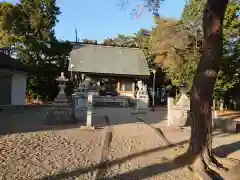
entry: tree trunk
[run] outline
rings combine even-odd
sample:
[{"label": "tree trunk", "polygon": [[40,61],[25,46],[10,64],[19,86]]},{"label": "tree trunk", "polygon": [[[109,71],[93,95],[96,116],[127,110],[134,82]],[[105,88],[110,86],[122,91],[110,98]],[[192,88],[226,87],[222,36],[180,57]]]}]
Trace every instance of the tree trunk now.
[{"label": "tree trunk", "polygon": [[222,28],[224,16],[228,2],[228,0],[208,0],[204,10],[203,22],[204,38],[204,47],[201,59],[200,59],[196,73],[194,79],[191,91],[191,99],[190,104],[191,114],[191,129],[192,127],[190,143],[188,151],[194,158],[194,165],[200,165],[196,162],[200,162],[201,166],[198,166],[198,168],[206,168],[206,166],[214,161],[214,157],[212,153],[212,114],[211,109],[213,89],[221,63],[222,49],[223,45],[222,38]]}]

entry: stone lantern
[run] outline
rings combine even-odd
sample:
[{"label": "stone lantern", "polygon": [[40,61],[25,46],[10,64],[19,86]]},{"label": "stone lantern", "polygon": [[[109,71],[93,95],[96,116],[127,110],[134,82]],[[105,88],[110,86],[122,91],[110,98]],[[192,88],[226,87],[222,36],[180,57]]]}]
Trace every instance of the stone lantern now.
[{"label": "stone lantern", "polygon": [[66,87],[66,83],[68,82],[68,79],[66,79],[63,72],[62,72],[60,77],[59,77],[55,80],[59,83],[58,87],[60,88],[59,94],[57,96],[54,100],[54,101],[49,108],[46,114],[45,123],[46,124],[50,125],[53,124],[68,124],[75,123],[76,121],[74,113],[70,103],[69,103],[64,91]]}]

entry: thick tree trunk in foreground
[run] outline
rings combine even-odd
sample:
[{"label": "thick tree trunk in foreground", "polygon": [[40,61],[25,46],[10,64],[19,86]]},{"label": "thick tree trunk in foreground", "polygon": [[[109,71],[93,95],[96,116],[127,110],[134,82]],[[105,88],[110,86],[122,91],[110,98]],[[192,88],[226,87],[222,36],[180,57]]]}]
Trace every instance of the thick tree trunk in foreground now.
[{"label": "thick tree trunk in foreground", "polygon": [[191,123],[192,129],[190,143],[189,147],[188,152],[194,159],[194,165],[202,165],[197,167],[202,169],[215,160],[212,151],[212,119],[211,108],[213,89],[221,63],[222,49],[223,44],[222,39],[222,27],[224,16],[228,2],[228,0],[208,0],[205,7],[203,20],[204,36],[204,47],[202,55],[196,73],[194,77],[193,85],[191,91],[191,99],[190,103],[191,109]]}]

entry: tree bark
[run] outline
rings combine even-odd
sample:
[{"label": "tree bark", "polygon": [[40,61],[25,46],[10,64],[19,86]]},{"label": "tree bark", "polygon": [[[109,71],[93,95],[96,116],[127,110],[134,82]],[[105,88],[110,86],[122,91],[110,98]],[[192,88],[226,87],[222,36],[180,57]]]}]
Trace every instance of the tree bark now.
[{"label": "tree bark", "polygon": [[191,91],[190,105],[191,127],[192,128],[189,148],[188,150],[188,154],[191,154],[194,159],[194,165],[199,164],[196,162],[200,162],[201,166],[198,166],[198,168],[206,168],[207,165],[216,161],[212,153],[212,114],[211,109],[213,89],[221,63],[222,51],[223,44],[222,39],[223,39],[222,30],[224,16],[228,2],[228,0],[208,0],[204,10],[203,22],[204,38],[204,47],[201,59],[200,59],[194,79]]}]

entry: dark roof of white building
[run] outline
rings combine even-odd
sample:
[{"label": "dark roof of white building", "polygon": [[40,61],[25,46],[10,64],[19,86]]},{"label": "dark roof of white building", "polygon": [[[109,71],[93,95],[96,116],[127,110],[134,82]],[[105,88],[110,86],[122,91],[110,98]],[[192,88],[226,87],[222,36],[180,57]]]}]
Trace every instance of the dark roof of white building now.
[{"label": "dark roof of white building", "polygon": [[26,72],[28,71],[28,69],[25,65],[20,62],[20,60],[14,59],[8,55],[3,52],[0,52],[0,68],[5,68],[14,70],[18,70]]}]

